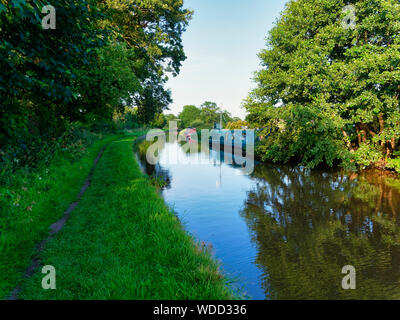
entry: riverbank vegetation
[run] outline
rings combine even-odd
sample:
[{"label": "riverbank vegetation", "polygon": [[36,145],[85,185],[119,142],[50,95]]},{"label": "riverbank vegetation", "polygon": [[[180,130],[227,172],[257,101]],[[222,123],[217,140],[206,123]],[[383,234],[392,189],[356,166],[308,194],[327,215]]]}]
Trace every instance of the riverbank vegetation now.
[{"label": "riverbank vegetation", "polygon": [[[291,0],[270,33],[266,48],[259,55],[263,67],[255,75],[256,87],[243,103],[248,114],[245,122],[207,100],[202,106],[186,105],[178,115],[164,114],[172,100],[171,93],[165,86],[169,76],[177,76],[185,57],[181,38],[193,14],[183,6],[183,0],[52,0],[56,16],[56,29],[44,29],[42,25],[44,1],[40,0],[0,0],[0,298],[6,297],[17,286],[21,287],[20,298],[31,299],[228,299],[235,297],[226,279],[205,245],[200,245],[188,234],[160,196],[159,190],[171,184],[170,176],[143,175],[134,157],[132,147],[133,141],[151,128],[168,128],[168,121],[177,120],[179,128],[211,129],[221,121],[224,128],[232,129],[255,128],[258,134],[257,153],[263,161],[294,162],[310,168],[325,165],[356,169],[375,167],[400,171],[400,37],[400,4],[394,0],[352,0],[350,8],[344,0]],[[394,220],[396,213],[399,184],[395,178],[372,188],[370,181],[360,178],[356,187],[351,175],[336,178],[349,181],[344,190],[358,188],[356,200],[364,197],[373,199],[365,208],[359,205],[360,212],[376,212],[369,236],[374,241],[375,229],[384,230],[384,251],[362,235],[352,238],[353,243],[363,243],[369,253],[353,258],[368,266],[374,258],[380,264],[388,263],[391,251],[397,252],[398,229],[379,217],[380,211],[387,211]],[[57,271],[57,290],[43,290],[41,286],[42,274],[37,269],[32,277],[24,278],[23,273],[37,254],[35,246],[48,236],[50,226],[62,217],[69,205],[74,202],[99,153],[105,146],[105,151],[96,168],[90,185],[62,231],[49,241],[40,255],[42,263],[54,266]],[[293,194],[286,192],[289,205],[282,210],[303,228],[309,209],[315,207],[316,224],[331,235],[347,230],[329,216],[337,198],[344,199],[350,194],[337,189],[332,196],[332,205],[323,210],[312,203],[317,195],[311,193],[307,210],[293,211],[290,201],[315,188],[300,185]],[[266,213],[263,205],[260,217],[254,216],[252,198],[268,204],[276,202],[261,189],[252,192],[242,214],[267,240],[272,237],[269,231],[279,229]],[[265,261],[273,280],[283,284],[298,262],[282,264],[282,259],[267,255]],[[271,298],[301,298],[298,284],[288,281],[285,293],[272,293]],[[317,258],[308,255],[310,246],[297,250],[310,261],[325,261],[323,245],[317,249]],[[335,262],[330,262],[328,277],[319,279],[322,285],[308,290],[313,293],[327,287],[327,278],[333,278]],[[309,240],[295,243],[319,243],[323,236],[301,229],[301,233],[310,234]],[[345,253],[351,245],[332,237],[326,240],[327,245],[339,243]],[[301,177],[302,167],[295,170],[279,173]],[[294,255],[284,248],[280,258]],[[348,208],[343,205],[338,212],[344,217]],[[387,286],[387,279],[379,282],[379,288]],[[361,230],[365,227],[364,221],[354,229]],[[325,183],[328,194],[332,183]],[[147,144],[139,147],[143,154]],[[311,186],[320,183],[311,179]],[[371,297],[365,289],[365,297]]]},{"label": "riverbank vegetation", "polygon": [[[133,157],[131,145],[134,137],[144,133],[140,128],[157,127],[164,119],[162,113],[171,102],[171,93],[164,86],[169,76],[176,76],[185,58],[181,38],[192,15],[191,11],[183,8],[183,0],[105,0],[51,1],[55,10],[55,29],[42,28],[42,20],[49,12],[41,13],[46,3],[40,0],[0,0],[0,169],[0,297],[5,297],[18,285],[22,285],[24,298],[76,298],[219,299],[232,297],[225,280],[206,249],[196,245],[164,203],[157,190],[141,173]],[[96,170],[89,190],[68,223],[68,228],[51,241],[42,258],[55,264],[57,272],[57,295],[42,290],[40,269],[32,279],[23,279],[23,274],[36,254],[35,246],[48,236],[50,225],[62,217],[69,205],[75,200],[100,150],[111,143]],[[135,133],[126,139],[126,131]],[[118,142],[110,143],[123,136]]]},{"label": "riverbank vegetation", "polygon": [[35,156],[43,150],[52,150],[51,141],[56,141],[65,135],[71,125],[77,122],[98,131],[115,130],[115,122],[125,127],[135,128],[152,123],[171,101],[171,93],[163,86],[170,75],[177,75],[185,57],[181,37],[193,13],[183,8],[183,0],[98,1],[88,0],[71,1],[55,0],[50,3],[55,9],[55,29],[42,29],[42,19],[47,15],[42,13],[43,7],[48,4],[40,0],[0,0],[0,95],[0,171],[3,175],[20,167],[31,167],[41,160]]},{"label": "riverbank vegetation", "polygon": [[179,119],[178,122],[178,126],[180,129],[184,129],[192,127],[198,129],[213,129],[215,124],[219,124],[222,116],[222,124],[224,128],[230,123],[234,121],[240,121],[240,119],[231,115],[228,111],[221,109],[215,102],[205,101],[199,108],[194,105],[189,105],[183,106],[183,110],[176,116],[172,114],[165,115],[166,125],[168,125],[168,121]]},{"label": "riverbank vegetation", "polygon": [[262,159],[267,161],[284,162],[293,161],[312,168],[324,164],[355,168],[378,167],[400,169],[400,117],[399,96],[400,44],[399,33],[400,5],[396,0],[350,1],[351,7],[346,7],[348,1],[318,0],[288,1],[284,11],[269,35],[267,46],[259,55],[263,68],[255,74],[256,88],[249,95],[244,104],[248,114],[247,119],[254,128],[264,128],[260,134],[265,137],[256,149]]},{"label": "riverbank vegetation", "polygon": [[49,244],[42,256],[44,264],[53,265],[57,271],[57,290],[43,290],[40,285],[43,275],[39,272],[23,283],[21,297],[27,299],[215,299],[228,299],[233,297],[226,280],[219,271],[218,266],[211,257],[206,247],[195,244],[194,240],[186,233],[178,219],[165,204],[157,190],[143,174],[133,156],[133,136],[126,136],[112,142],[107,148],[94,173],[91,186],[71,216],[66,226]]},{"label": "riverbank vegetation", "polygon": [[93,165],[94,160],[101,149],[119,135],[98,135],[92,134],[84,129],[80,129],[76,132],[71,132],[68,140],[64,139],[58,142],[62,146],[49,146],[58,150],[56,154],[48,153],[49,159],[41,159],[36,168],[28,168],[20,169],[11,175],[3,176],[0,191],[0,298],[6,297],[22,278],[23,273],[36,253],[34,247],[48,235],[50,225],[60,219],[71,202],[75,201],[78,194]]}]

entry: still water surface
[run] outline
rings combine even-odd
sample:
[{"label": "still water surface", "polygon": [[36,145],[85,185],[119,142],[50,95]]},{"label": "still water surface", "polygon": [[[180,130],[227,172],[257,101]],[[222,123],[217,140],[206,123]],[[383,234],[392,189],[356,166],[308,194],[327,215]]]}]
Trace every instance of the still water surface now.
[{"label": "still water surface", "polygon": [[[209,154],[201,153],[193,155],[185,154],[178,143],[166,143],[161,151],[159,162],[156,166],[148,165],[143,154],[137,153],[142,167],[147,173],[160,175],[168,183],[162,192],[166,201],[178,215],[188,231],[199,240],[211,245],[215,257],[220,260],[225,273],[236,280],[234,286],[249,298],[259,299],[400,299],[400,181],[394,176],[372,171],[361,174],[345,174],[336,170],[309,170],[287,165],[257,164],[252,175],[241,175],[242,169],[224,163],[224,154],[219,151],[213,151]],[[356,269],[356,290],[342,290],[342,268],[346,265],[353,265]],[[170,154],[178,154],[186,163],[171,163]]]}]

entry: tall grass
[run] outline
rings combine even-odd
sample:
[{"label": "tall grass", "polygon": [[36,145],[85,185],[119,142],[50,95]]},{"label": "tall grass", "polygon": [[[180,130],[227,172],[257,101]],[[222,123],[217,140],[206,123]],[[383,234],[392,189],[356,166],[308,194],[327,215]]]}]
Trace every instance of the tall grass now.
[{"label": "tall grass", "polygon": [[167,207],[157,190],[141,172],[132,152],[132,137],[113,142],[107,149],[99,163],[92,180],[92,184],[65,227],[49,244],[43,255],[43,263],[55,266],[57,274],[57,290],[42,290],[41,285],[42,274],[38,272],[23,285],[22,297],[26,299],[230,299],[232,295],[225,278],[219,271],[218,265],[203,246],[197,244],[185,231],[176,217]]},{"label": "tall grass", "polygon": [[34,253],[34,246],[48,234],[49,226],[61,217],[71,202],[75,200],[83,183],[87,176],[100,149],[118,136],[112,135],[104,136],[100,134],[95,134],[80,130],[74,137],[69,137],[70,132],[66,132],[66,136],[58,141],[59,147],[52,148],[46,160],[39,155],[35,167],[29,166],[20,167],[16,169],[8,168],[3,171],[0,187],[0,298],[5,297],[17,284],[26,268],[29,264]]}]

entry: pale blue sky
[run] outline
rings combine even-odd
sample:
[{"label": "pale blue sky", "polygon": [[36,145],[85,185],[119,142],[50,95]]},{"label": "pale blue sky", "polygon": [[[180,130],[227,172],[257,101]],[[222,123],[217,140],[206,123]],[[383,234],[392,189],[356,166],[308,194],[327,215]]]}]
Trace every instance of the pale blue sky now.
[{"label": "pale blue sky", "polygon": [[245,111],[241,107],[241,103],[254,85],[251,80],[254,71],[260,69],[260,63],[257,55],[265,46],[267,34],[284,8],[286,0],[185,0],[185,7],[196,11],[183,38],[184,47],[187,58],[178,76],[169,80],[167,87],[171,89],[174,101],[167,113],[178,114],[184,105],[191,104],[199,106],[205,101],[213,101],[236,116],[245,117]]}]

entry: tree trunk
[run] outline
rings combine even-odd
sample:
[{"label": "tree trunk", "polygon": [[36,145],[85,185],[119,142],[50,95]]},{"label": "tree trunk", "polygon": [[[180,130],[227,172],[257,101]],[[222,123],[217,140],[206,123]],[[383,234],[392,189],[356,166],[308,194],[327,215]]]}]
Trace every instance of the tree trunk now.
[{"label": "tree trunk", "polygon": [[[380,133],[383,133],[384,129],[384,123],[383,114],[382,111],[379,115],[379,121],[380,129]],[[384,147],[386,142],[383,140],[381,140],[381,146]]]},{"label": "tree trunk", "polygon": [[386,148],[386,159],[390,157],[391,153],[391,150],[389,145],[387,143]]},{"label": "tree trunk", "polygon": [[367,133],[365,129],[363,129],[361,130],[362,142],[365,143],[367,139]]},{"label": "tree trunk", "polygon": [[360,146],[362,144],[361,135],[360,131],[359,124],[356,125],[356,129],[358,140],[358,145]]},{"label": "tree trunk", "polygon": [[352,147],[351,142],[348,137],[348,135],[344,129],[342,129],[342,132],[346,142],[347,147],[348,147],[351,152],[354,152],[354,149]]},{"label": "tree trunk", "polygon": [[366,131],[373,137],[377,134],[371,130],[368,126],[363,123],[361,123],[361,127],[365,130],[363,131]]}]

